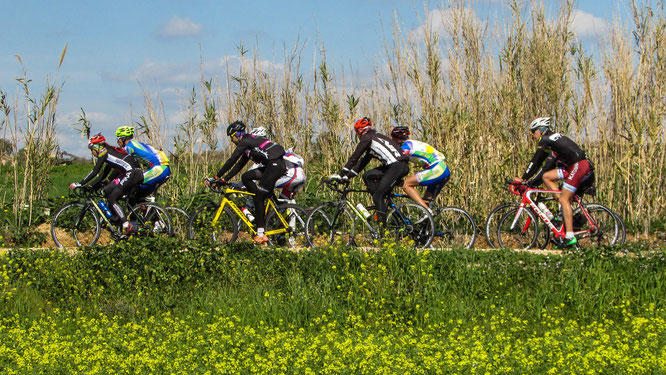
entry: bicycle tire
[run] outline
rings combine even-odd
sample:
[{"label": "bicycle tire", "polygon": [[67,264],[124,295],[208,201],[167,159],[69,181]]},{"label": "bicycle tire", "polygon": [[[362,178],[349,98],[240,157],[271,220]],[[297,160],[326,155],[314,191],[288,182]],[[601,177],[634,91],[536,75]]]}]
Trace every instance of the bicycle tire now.
[{"label": "bicycle tire", "polygon": [[87,204],[77,202],[67,204],[57,211],[51,222],[51,236],[56,246],[60,248],[67,247],[73,247],[92,246],[98,241],[101,230],[100,218],[97,212]]},{"label": "bicycle tire", "polygon": [[164,208],[154,203],[141,203],[132,207],[126,219],[136,225],[137,234],[140,236],[161,237],[172,237],[173,234],[171,221],[168,214]]},{"label": "bicycle tire", "polygon": [[191,215],[188,227],[188,237],[192,240],[199,240],[206,238],[215,242],[223,244],[234,243],[238,237],[238,224],[234,212],[227,206],[225,206],[215,226],[212,225],[212,221],[219,207],[219,204],[209,203],[201,206]]},{"label": "bicycle tire", "polygon": [[177,238],[184,239],[188,239],[188,230],[190,215],[184,210],[178,207],[174,206],[168,206],[164,208],[168,215],[171,221],[172,229],[172,235]]},{"label": "bicycle tire", "polygon": [[503,215],[499,222],[497,231],[498,243],[500,247],[505,248],[525,250],[534,246],[538,235],[538,222],[536,216],[528,209],[523,209],[513,230],[511,226],[519,209],[517,208]]},{"label": "bicycle tire", "polygon": [[[499,221],[502,217],[508,210],[512,208],[514,209],[520,205],[517,203],[512,202],[510,203],[504,203],[500,204],[493,209],[488,216],[485,225],[485,237],[487,242],[491,248],[498,248],[498,244],[497,235],[498,231]],[[497,223],[492,223],[495,221]]]},{"label": "bicycle tire", "polygon": [[396,236],[396,240],[401,242],[405,239],[409,239],[414,246],[420,248],[425,248],[431,246],[435,232],[435,227],[433,218],[428,209],[418,204],[410,202],[405,202],[398,205],[390,211],[387,216],[386,225],[388,232]]},{"label": "bicycle tire", "polygon": [[[584,205],[590,216],[596,222],[597,229],[592,230],[589,235],[577,235],[578,242],[579,246],[584,247],[594,246],[598,247],[618,244],[621,240],[622,236],[622,225],[616,215],[608,208],[603,205],[594,203]],[[591,225],[587,219],[581,228],[574,228],[575,233],[585,229]]]},{"label": "bicycle tire", "polygon": [[459,207],[448,206],[441,208],[433,208],[435,225],[435,236],[433,239],[433,244],[435,248],[460,248],[471,249],[474,245],[477,234],[477,228],[470,214],[465,210]]},{"label": "bicycle tire", "polygon": [[353,243],[354,235],[353,233],[354,219],[348,208],[344,206],[344,202],[328,202],[318,206],[309,213],[306,222],[306,236],[308,243],[311,247],[317,247],[335,244],[344,245],[349,245]]},{"label": "bicycle tire", "polygon": [[284,227],[277,214],[279,211],[291,229],[291,232],[269,236],[269,245],[298,249],[308,247],[308,241],[306,237],[306,222],[308,214],[305,208],[295,204],[288,203],[277,206],[277,211],[271,210],[266,218],[266,232]]}]

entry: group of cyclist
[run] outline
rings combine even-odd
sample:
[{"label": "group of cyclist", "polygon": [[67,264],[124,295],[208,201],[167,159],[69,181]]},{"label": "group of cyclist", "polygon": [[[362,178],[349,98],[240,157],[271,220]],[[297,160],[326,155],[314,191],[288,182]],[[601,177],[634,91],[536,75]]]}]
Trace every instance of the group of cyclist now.
[{"label": "group of cyclist", "polygon": [[[363,180],[372,197],[377,213],[375,219],[381,224],[386,220],[387,210],[386,198],[396,185],[400,185],[408,196],[427,209],[449,180],[451,174],[443,154],[427,143],[410,138],[410,129],[405,126],[391,127],[389,136],[377,132],[368,116],[354,121],[354,130],[358,138],[358,144],[339,174],[333,174],[330,178],[343,181],[357,176],[372,159],[377,159],[381,165],[364,173]],[[274,188],[282,188],[280,196],[284,199],[292,199],[306,181],[302,158],[291,150],[271,140],[263,126],[248,130],[242,121],[236,121],[228,125],[226,133],[236,148],[214,177],[205,180],[204,184],[228,183],[251,159],[255,164],[240,176],[245,189],[254,194],[254,215],[258,233],[252,242],[257,244],[267,243],[268,239],[265,234],[265,202]],[[132,233],[132,224],[127,221],[118,199],[132,190],[138,198],[149,195],[170,176],[169,162],[164,152],[134,139],[134,127],[122,126],[116,132],[118,147],[110,146],[100,133],[92,137],[88,145],[97,162],[93,170],[82,181],[69,185],[73,189],[86,185],[100,188],[107,178],[104,188],[114,215],[112,219],[121,224],[125,233]],[[515,184],[538,185],[543,181],[549,189],[558,190],[557,181],[565,181],[559,198],[567,237],[559,244],[564,247],[573,246],[578,242],[574,235],[571,202],[576,191],[580,186],[594,179],[594,168],[582,149],[568,137],[553,131],[553,120],[548,117],[540,117],[531,122],[529,128],[538,145],[531,162],[522,177],[513,179]],[[419,166],[419,171],[408,178],[410,161]],[[425,186],[426,191],[422,198],[416,186]],[[147,168],[144,173],[139,164]]]}]

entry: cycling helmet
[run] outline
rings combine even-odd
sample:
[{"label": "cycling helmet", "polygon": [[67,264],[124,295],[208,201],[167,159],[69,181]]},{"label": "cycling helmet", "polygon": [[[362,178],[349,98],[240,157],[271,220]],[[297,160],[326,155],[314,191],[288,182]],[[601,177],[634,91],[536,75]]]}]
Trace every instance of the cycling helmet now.
[{"label": "cycling helmet", "polygon": [[241,121],[236,121],[227,126],[227,135],[230,137],[236,135],[240,136],[245,134],[246,125]]},{"label": "cycling helmet", "polygon": [[395,126],[391,131],[391,137],[402,140],[407,140],[410,135],[411,134],[409,128],[406,126]]},{"label": "cycling helmet", "polygon": [[90,138],[88,148],[92,150],[93,149],[98,150],[102,148],[104,143],[106,143],[106,139],[105,138],[101,133],[97,133],[97,134]]},{"label": "cycling helmet", "polygon": [[364,129],[368,129],[372,127],[372,123],[370,119],[367,117],[363,117],[358,119],[357,119],[354,124],[354,130],[358,133]]},{"label": "cycling helmet", "polygon": [[119,138],[132,138],[134,135],[135,131],[134,127],[128,126],[120,126],[116,131],[115,135]]},{"label": "cycling helmet", "polygon": [[551,117],[540,117],[535,119],[530,123],[529,128],[531,132],[533,132],[537,130],[544,131],[547,129],[551,129],[553,121]]},{"label": "cycling helmet", "polygon": [[260,126],[261,127],[254,128],[249,131],[249,134],[257,136],[266,137],[267,137],[267,132],[265,128]]}]

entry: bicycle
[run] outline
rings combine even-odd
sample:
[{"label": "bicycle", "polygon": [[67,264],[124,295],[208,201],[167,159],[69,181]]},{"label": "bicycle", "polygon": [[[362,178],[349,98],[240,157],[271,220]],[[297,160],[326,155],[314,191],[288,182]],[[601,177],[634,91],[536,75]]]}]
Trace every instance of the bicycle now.
[{"label": "bicycle", "polygon": [[[435,231],[432,243],[432,247],[437,248],[462,248],[471,249],[474,245],[477,235],[477,227],[473,219],[469,213],[462,208],[454,206],[447,206],[441,207],[437,206],[434,200],[426,200],[429,204],[435,225]],[[406,197],[400,194],[399,196]]]},{"label": "bicycle", "polygon": [[[256,226],[233,200],[237,196],[251,197],[255,195],[241,187],[237,187],[212,179],[208,179],[210,191],[223,196],[219,204],[207,203],[197,208],[190,218],[188,229],[188,237],[192,239],[209,238],[218,243],[225,244],[235,242],[239,236],[239,222],[244,224],[252,238],[256,235]],[[282,246],[294,248],[299,248],[307,246],[307,241],[305,237],[305,224],[307,213],[305,209],[298,205],[290,203],[280,203],[272,192],[266,203],[266,226],[264,234],[268,236],[270,245]]]},{"label": "bicycle", "polygon": [[[93,246],[101,239],[106,243],[124,240],[130,236],[124,234],[119,223],[113,223],[108,213],[100,207],[99,199],[104,197],[101,191],[90,189],[86,187],[81,187],[70,192],[70,196],[77,198],[77,200],[67,204],[58,210],[51,221],[51,235],[57,247]],[[126,207],[127,220],[133,223],[136,227],[135,233],[130,235],[145,236],[172,236],[171,222],[167,213],[161,206],[148,202],[140,203],[130,207],[128,202],[129,198],[125,196],[122,201]],[[108,230],[109,235],[101,238],[102,229]]]},{"label": "bicycle", "polygon": [[[410,202],[395,204],[390,194],[387,198],[389,210],[384,227],[376,221],[378,218],[375,207],[371,206],[366,209],[360,204],[355,206],[347,197],[350,193],[357,192],[364,193],[368,191],[349,188],[349,179],[329,179],[323,178],[322,182],[330,189],[340,194],[337,200],[324,203],[313,209],[307,219],[306,226],[306,235],[310,246],[321,246],[338,243],[342,245],[365,247],[377,245],[380,241],[385,240],[384,230],[397,241],[407,238],[417,247],[427,247],[431,244],[435,230],[432,217],[428,210],[418,204]],[[371,217],[376,220],[371,224]]]},{"label": "bicycle", "polygon": [[[521,202],[518,207],[504,214],[500,220],[497,231],[498,244],[502,247],[527,249],[535,245],[538,234],[538,217],[549,229],[546,233],[548,242],[552,241],[558,246],[564,243],[565,234],[564,223],[560,223],[558,228],[532,198],[532,194],[538,193],[561,194],[559,190],[532,188],[524,183],[520,184],[510,183],[511,192],[522,197]],[[574,214],[574,234],[578,240],[577,248],[594,245],[598,246],[619,244],[625,236],[623,225],[611,210],[601,204],[584,204],[580,195],[574,195],[572,206]]]}]

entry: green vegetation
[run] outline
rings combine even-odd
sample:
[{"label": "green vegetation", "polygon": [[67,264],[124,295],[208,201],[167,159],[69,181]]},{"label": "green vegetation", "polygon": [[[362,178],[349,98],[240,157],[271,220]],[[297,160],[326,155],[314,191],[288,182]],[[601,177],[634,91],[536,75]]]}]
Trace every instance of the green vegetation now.
[{"label": "green vegetation", "polygon": [[552,368],[562,371],[637,372],[664,372],[666,335],[666,256],[636,245],[628,256],[612,256],[616,248],[557,256],[541,256],[503,251],[481,252],[476,251],[424,252],[388,245],[377,251],[365,252],[350,248],[324,248],[297,253],[275,249],[261,249],[242,243],[216,250],[203,243],[145,241],[102,248],[90,248],[72,256],[56,251],[14,251],[0,258],[0,339],[0,366],[8,370],[46,372],[173,371],[181,373],[209,370],[276,372],[359,372],[400,372],[409,367],[414,373],[444,371],[538,372]]}]

